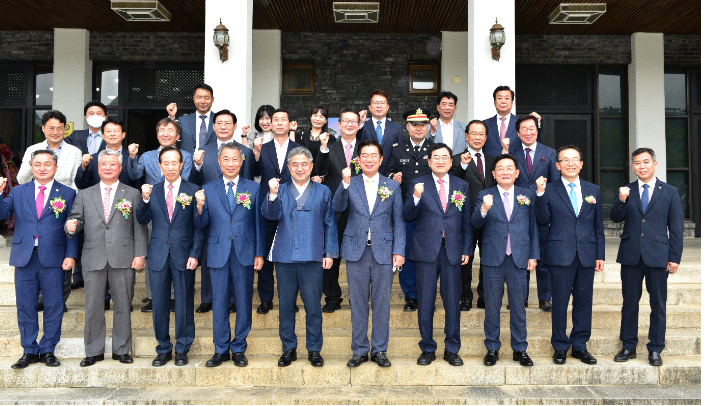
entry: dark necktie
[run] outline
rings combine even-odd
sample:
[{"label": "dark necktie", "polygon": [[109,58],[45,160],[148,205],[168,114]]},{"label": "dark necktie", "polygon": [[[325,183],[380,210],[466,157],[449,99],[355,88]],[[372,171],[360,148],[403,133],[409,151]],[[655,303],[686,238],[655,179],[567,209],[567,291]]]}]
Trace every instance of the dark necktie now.
[{"label": "dark necktie", "polygon": [[475,154],[477,158],[477,160],[476,165],[480,176],[483,181],[485,181],[484,173],[483,169],[483,165],[480,152]]},{"label": "dark necktie", "polygon": [[420,146],[414,146],[414,149],[415,155],[418,155],[420,148]]},{"label": "dark necktie", "polygon": [[200,126],[199,135],[199,147],[204,146],[206,142],[207,130],[206,124],[205,120],[207,116],[205,115],[201,115],[198,117],[200,117],[202,121]]},{"label": "dark necktie", "polygon": [[642,186],[644,190],[643,190],[641,198],[642,208],[644,214],[645,214],[649,201],[649,199],[648,184],[643,184]]},{"label": "dark necktie", "polygon": [[236,200],[235,195],[233,190],[234,182],[228,182],[227,184],[228,188],[227,197],[230,209],[230,212],[233,212],[236,206]]},{"label": "dark necktie", "polygon": [[525,148],[526,154],[526,160],[528,171],[531,175],[532,171],[532,166],[533,166],[530,154],[531,149],[529,148]]}]

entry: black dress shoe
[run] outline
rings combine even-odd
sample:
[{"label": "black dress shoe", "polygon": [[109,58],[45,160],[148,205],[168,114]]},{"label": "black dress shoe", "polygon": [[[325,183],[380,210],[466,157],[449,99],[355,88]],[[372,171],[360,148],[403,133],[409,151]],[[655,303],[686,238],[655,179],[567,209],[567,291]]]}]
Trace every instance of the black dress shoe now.
[{"label": "black dress shoe", "polygon": [[542,311],[547,312],[551,312],[552,307],[550,301],[549,301],[546,300],[539,303],[539,307]]},{"label": "black dress shoe", "polygon": [[40,312],[44,310],[44,305],[41,301],[40,303],[38,303],[37,311]]},{"label": "black dress shoe", "polygon": [[559,350],[555,351],[552,358],[553,358],[553,362],[556,364],[561,365],[566,363],[567,351],[565,350]]},{"label": "black dress shoe", "polygon": [[341,305],[338,303],[327,303],[323,306],[322,311],[324,313],[333,313],[337,310],[341,309]]},{"label": "black dress shoe", "polygon": [[360,366],[363,362],[367,362],[369,360],[368,359],[367,355],[363,355],[353,354],[352,356],[347,363],[347,367],[356,367]]},{"label": "black dress shoe", "polygon": [[480,299],[477,300],[477,305],[476,307],[480,309],[485,309],[485,301]]},{"label": "black dress shoe", "polygon": [[72,291],[73,290],[85,287],[84,286],[84,281],[82,280],[83,281],[78,281],[72,282],[71,287]]},{"label": "black dress shoe", "polygon": [[659,352],[649,352],[648,357],[649,364],[652,366],[662,366],[663,364],[661,357]]},{"label": "black dress shoe", "polygon": [[322,357],[321,356],[319,351],[309,351],[308,354],[308,359],[312,366],[317,367],[321,367],[324,365],[324,361]]},{"label": "black dress shoe", "polygon": [[176,353],[174,362],[176,366],[184,366],[188,364],[188,358],[187,354],[177,353]]},{"label": "black dress shoe", "polygon": [[236,313],[236,304],[232,303],[229,306],[229,312],[232,313]]},{"label": "black dress shoe", "polygon": [[204,313],[208,312],[212,310],[212,303],[202,303],[196,308],[195,312],[198,313]]},{"label": "black dress shoe", "polygon": [[148,300],[147,304],[141,308],[141,312],[152,312],[153,310],[152,304],[152,300]]},{"label": "black dress shoe", "polygon": [[63,313],[67,313],[68,311],[68,309],[66,305],[63,305]]},{"label": "black dress shoe", "polygon": [[60,362],[54,354],[53,352],[49,352],[45,353],[41,353],[39,357],[41,362],[45,363],[45,365],[51,367],[55,367],[60,366]]},{"label": "black dress shoe", "polygon": [[372,354],[371,355],[371,361],[376,362],[378,366],[383,367],[390,367],[391,363],[389,359],[387,358],[386,353],[385,351],[379,351],[381,352],[376,352]]},{"label": "black dress shoe", "polygon": [[417,299],[411,298],[410,298],[406,300],[403,310],[404,311],[408,312],[415,311],[418,309],[418,303]]},{"label": "black dress shoe", "polygon": [[229,360],[230,358],[229,353],[225,354],[223,354],[215,353],[211,358],[206,361],[206,367],[216,367]]},{"label": "black dress shoe", "polygon": [[573,358],[580,359],[583,363],[591,365],[595,365],[597,362],[596,358],[595,358],[586,350],[582,350],[584,351],[572,351],[571,355]]},{"label": "black dress shoe", "polygon": [[462,300],[460,304],[460,311],[470,311],[472,307],[472,301],[470,300]]},{"label": "black dress shoe", "polygon": [[464,364],[463,361],[457,353],[449,352],[444,350],[444,354],[443,359],[453,366],[461,366]]},{"label": "black dress shoe", "polygon": [[245,367],[248,365],[248,361],[244,353],[242,352],[237,352],[232,354],[232,359],[234,363],[235,366],[241,367]]},{"label": "black dress shoe", "polygon": [[142,299],[142,303],[148,303],[151,299],[150,300],[147,296],[146,298]]},{"label": "black dress shoe", "polygon": [[105,301],[104,306],[104,310],[106,311],[110,309],[110,301]]},{"label": "black dress shoe", "polygon": [[99,354],[101,355],[85,357],[80,363],[81,368],[82,367],[86,367],[94,365],[96,362],[105,360],[104,359],[104,354]]},{"label": "black dress shoe", "polygon": [[630,359],[635,359],[637,355],[635,349],[634,351],[630,351],[622,349],[622,350],[617,353],[614,358],[615,363],[616,362],[625,362],[629,360]]},{"label": "black dress shoe", "polygon": [[499,358],[499,354],[497,350],[488,350],[486,355],[484,357],[484,365],[489,366],[494,366]]},{"label": "black dress shoe", "polygon": [[522,366],[533,366],[533,362],[526,352],[527,351],[520,351],[518,352],[514,352],[513,355],[513,359],[514,361],[518,361]]},{"label": "black dress shoe", "polygon": [[294,305],[294,313],[298,313],[300,310],[298,305]]},{"label": "black dress shoe", "polygon": [[31,364],[36,363],[40,361],[40,356],[34,354],[24,353],[22,357],[14,364],[10,367],[13,369],[22,369],[30,365]]},{"label": "black dress shoe", "polygon": [[281,357],[279,358],[278,362],[278,366],[281,367],[290,366],[291,362],[297,360],[297,355],[296,350],[295,348],[283,352]]},{"label": "black dress shoe", "polygon": [[256,312],[258,314],[266,314],[270,311],[269,310],[273,309],[273,303],[274,302],[271,301],[267,302],[261,302],[261,304],[257,307]]},{"label": "black dress shoe", "polygon": [[152,366],[157,367],[163,366],[167,364],[172,358],[172,356],[170,352],[169,353],[159,354],[158,354],[152,362]]},{"label": "black dress shoe", "polygon": [[433,362],[432,361],[436,359],[435,353],[431,352],[423,351],[419,357],[418,356],[417,363],[419,365],[429,365]]},{"label": "black dress shoe", "polygon": [[175,312],[175,299],[170,299],[169,306],[169,311],[171,312]]},{"label": "black dress shoe", "polygon": [[133,363],[133,358],[128,354],[112,354],[112,359],[114,360],[118,360],[120,363],[127,364]]}]

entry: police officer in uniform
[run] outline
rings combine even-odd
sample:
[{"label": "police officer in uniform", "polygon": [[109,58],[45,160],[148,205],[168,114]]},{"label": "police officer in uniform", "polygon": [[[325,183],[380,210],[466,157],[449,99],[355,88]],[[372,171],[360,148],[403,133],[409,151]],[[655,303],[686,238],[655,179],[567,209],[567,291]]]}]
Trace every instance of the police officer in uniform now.
[{"label": "police officer in uniform", "polygon": [[[423,108],[414,108],[404,112],[403,117],[407,123],[407,129],[410,139],[401,144],[395,144],[388,158],[384,175],[400,183],[403,198],[405,197],[411,180],[418,177],[431,174],[431,170],[427,161],[427,153],[433,142],[425,137],[429,134],[428,127],[429,121],[432,116],[430,110]],[[414,263],[407,258],[406,259],[399,276],[400,285],[405,295],[406,302],[403,311],[414,311],[418,309],[415,278]],[[406,222],[406,252],[408,256],[409,246],[416,221]]]}]

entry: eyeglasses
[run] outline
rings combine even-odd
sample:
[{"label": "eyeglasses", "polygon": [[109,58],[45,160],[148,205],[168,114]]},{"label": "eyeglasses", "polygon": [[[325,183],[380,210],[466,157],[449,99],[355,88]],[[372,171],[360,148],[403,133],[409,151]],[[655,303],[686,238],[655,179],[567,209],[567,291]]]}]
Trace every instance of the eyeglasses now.
[{"label": "eyeglasses", "polygon": [[294,169],[305,168],[306,168],[310,165],[309,164],[308,162],[296,162],[295,163],[291,163],[288,165]]},{"label": "eyeglasses", "polygon": [[445,162],[449,160],[451,158],[447,155],[448,156],[441,156],[435,155],[431,157],[431,159],[437,161],[441,161]]},{"label": "eyeglasses", "polygon": [[345,125],[349,125],[351,124],[355,125],[359,124],[359,120],[341,120],[340,122]]},{"label": "eyeglasses", "polygon": [[64,133],[65,131],[65,127],[63,126],[52,127],[54,126],[50,127],[44,127],[43,129],[45,133]]},{"label": "eyeglasses", "polygon": [[380,157],[378,153],[373,153],[369,154],[360,154],[361,159],[365,160],[368,159],[377,159]]},{"label": "eyeglasses", "polygon": [[234,123],[230,121],[217,121],[219,122],[215,122],[215,124],[217,127],[228,126],[232,125]]},{"label": "eyeglasses", "polygon": [[467,134],[475,138],[482,138],[486,137],[486,133],[484,132],[468,132],[465,134]]},{"label": "eyeglasses", "polygon": [[200,101],[202,100],[207,101],[211,100],[212,97],[210,96],[203,96],[195,95],[194,97],[193,95],[195,101]]},{"label": "eyeglasses", "polygon": [[387,105],[387,101],[373,101],[372,100],[371,105],[376,106],[382,106]]},{"label": "eyeglasses", "polygon": [[578,158],[574,158],[570,159],[565,158],[557,161],[560,163],[566,165],[570,164],[576,165],[580,163],[582,161]]}]

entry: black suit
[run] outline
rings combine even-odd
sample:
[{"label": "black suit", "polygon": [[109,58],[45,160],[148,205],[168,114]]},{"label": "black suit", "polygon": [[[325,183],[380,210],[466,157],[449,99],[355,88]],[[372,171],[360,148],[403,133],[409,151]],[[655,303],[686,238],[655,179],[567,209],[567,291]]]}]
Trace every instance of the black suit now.
[{"label": "black suit", "polygon": [[[477,168],[475,154],[472,154],[473,159],[464,171],[461,162],[461,155],[468,152],[468,149],[461,154],[456,154],[453,158],[452,167],[449,173],[468,182],[469,186],[470,199],[475,199],[479,192],[497,185],[492,173],[494,169],[494,161],[495,157],[482,151],[484,164],[484,179],[482,179]],[[473,257],[467,264],[462,266],[461,270],[462,288],[461,301],[467,300],[472,301],[473,295],[471,286],[472,280],[472,267]],[[479,228],[473,228],[473,242],[474,252],[477,244],[479,249],[479,259],[481,254],[481,242],[482,230]],[[479,279],[477,287],[478,300],[484,303],[483,275],[479,266]]]},{"label": "black suit", "polygon": [[[77,171],[75,178],[75,184],[79,190],[88,188],[97,184],[101,181],[98,172],[98,152],[92,155],[92,159],[84,171],[80,165]],[[126,148],[122,148],[122,168],[118,178],[120,182],[137,189],[140,189],[144,182],[144,176],[135,181],[131,179],[128,172],[130,161],[130,155]],[[105,148],[105,143],[99,150],[99,152]]]},{"label": "black suit", "polygon": [[[72,134],[64,139],[67,143],[77,147],[81,150],[83,155],[89,154],[87,141],[89,133],[89,128],[84,130],[76,130],[72,132]],[[106,142],[102,139],[99,149],[98,148],[97,153],[106,148]]]}]

